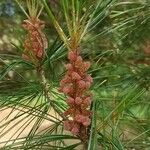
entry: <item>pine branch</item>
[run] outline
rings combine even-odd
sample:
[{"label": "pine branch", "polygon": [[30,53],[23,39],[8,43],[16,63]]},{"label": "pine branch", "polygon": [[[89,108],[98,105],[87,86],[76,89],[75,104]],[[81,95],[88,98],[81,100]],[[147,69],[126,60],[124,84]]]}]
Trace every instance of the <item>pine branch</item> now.
[{"label": "pine branch", "polygon": [[37,73],[39,76],[40,81],[43,86],[45,95],[49,101],[51,106],[53,107],[54,111],[58,113],[58,115],[62,117],[64,119],[62,120],[67,120],[68,119],[55,105],[52,101],[51,95],[49,91],[49,83],[48,85],[47,81],[45,77],[45,74],[43,69],[40,65],[40,67],[37,67]]}]

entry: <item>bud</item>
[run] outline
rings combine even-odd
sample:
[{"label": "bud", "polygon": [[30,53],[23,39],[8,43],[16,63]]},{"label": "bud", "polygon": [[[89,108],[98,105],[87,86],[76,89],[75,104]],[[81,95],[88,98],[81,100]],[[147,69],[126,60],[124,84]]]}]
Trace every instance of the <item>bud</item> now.
[{"label": "bud", "polygon": [[75,120],[80,123],[82,123],[83,116],[78,114],[78,115],[75,116]]},{"label": "bud", "polygon": [[84,117],[82,120],[82,124],[85,126],[89,126],[91,122],[91,121],[88,117]]},{"label": "bud", "polygon": [[43,51],[41,50],[39,50],[36,55],[38,58],[42,58],[43,54]]},{"label": "bud", "polygon": [[79,132],[79,128],[75,127],[70,131],[75,135],[77,135]]},{"label": "bud", "polygon": [[88,126],[90,125],[91,121],[89,120],[90,121],[83,122],[83,125],[87,127]]},{"label": "bud", "polygon": [[85,82],[85,85],[86,89],[89,89],[91,85],[91,83],[89,82]]},{"label": "bud", "polygon": [[67,70],[73,70],[72,64],[66,64],[65,67]]},{"label": "bud", "polygon": [[68,58],[69,60],[74,62],[75,60],[76,62],[77,56],[74,51],[70,51],[68,55]]},{"label": "bud", "polygon": [[80,88],[81,89],[85,89],[86,87],[86,85],[85,81],[81,80],[78,82],[79,89]]},{"label": "bud", "polygon": [[74,105],[74,99],[70,97],[67,99],[67,103],[72,105],[73,103]]},{"label": "bud", "polygon": [[91,104],[91,97],[88,97],[83,100],[83,104],[84,104],[88,106]]},{"label": "bud", "polygon": [[66,84],[71,82],[71,78],[67,75],[64,77],[65,78],[60,81],[60,85],[63,86]]},{"label": "bud", "polygon": [[80,97],[76,97],[75,102],[78,106],[79,105],[82,103],[82,99]]},{"label": "bud", "polygon": [[86,71],[90,68],[90,62],[84,62],[83,67],[85,72]]},{"label": "bud", "polygon": [[75,72],[71,72],[73,73],[71,75],[73,80],[80,80],[81,78],[79,74]]},{"label": "bud", "polygon": [[85,80],[91,83],[93,83],[93,79],[90,75],[86,75]]},{"label": "bud", "polygon": [[76,61],[75,64],[76,67],[81,67],[82,66],[82,62],[83,60],[81,56],[78,56]]},{"label": "bud", "polygon": [[67,86],[63,88],[63,92],[66,94],[71,93],[73,89],[72,88],[71,86]]}]

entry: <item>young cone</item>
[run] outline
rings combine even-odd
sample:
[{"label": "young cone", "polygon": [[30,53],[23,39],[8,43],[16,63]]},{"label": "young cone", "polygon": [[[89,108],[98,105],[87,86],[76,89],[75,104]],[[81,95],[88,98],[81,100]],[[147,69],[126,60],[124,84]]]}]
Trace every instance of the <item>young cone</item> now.
[{"label": "young cone", "polygon": [[64,120],[64,125],[65,129],[70,131],[75,135],[79,136],[83,141],[87,140],[88,136],[88,126],[90,125],[91,121],[91,111],[89,110],[92,99],[91,94],[89,94],[89,89],[93,81],[91,76],[86,73],[87,69],[89,69],[90,65],[90,63],[88,62],[84,62],[81,56],[80,57],[80,53],[79,49],[73,49],[75,50],[70,50],[68,56],[69,62],[66,66],[66,69],[67,71],[65,76],[60,83],[60,91],[67,95],[68,96],[67,101],[69,107],[64,114],[70,118],[69,120],[65,121]]},{"label": "young cone", "polygon": [[45,35],[42,30],[44,27],[45,26],[43,21],[38,18],[41,11],[40,9],[38,12],[38,5],[33,11],[33,7],[30,7],[30,3],[29,2],[33,0],[28,0],[27,3],[28,8],[29,12],[28,19],[24,20],[22,25],[25,30],[27,31],[27,35],[24,42],[24,51],[22,55],[23,58],[34,63],[37,66],[39,66],[41,62],[44,57],[45,53],[45,48],[46,50],[48,43],[47,45],[47,40]]}]

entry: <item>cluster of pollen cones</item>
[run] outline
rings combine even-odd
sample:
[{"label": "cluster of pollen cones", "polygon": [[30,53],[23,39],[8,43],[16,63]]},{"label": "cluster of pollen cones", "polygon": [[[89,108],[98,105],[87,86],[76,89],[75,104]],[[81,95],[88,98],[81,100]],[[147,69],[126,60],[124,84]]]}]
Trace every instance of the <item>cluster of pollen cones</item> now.
[{"label": "cluster of pollen cones", "polygon": [[81,56],[80,55],[79,49],[74,50],[70,51],[69,52],[68,56],[69,62],[66,66],[65,65],[67,71],[66,74],[60,83],[60,87],[59,91],[62,92],[67,95],[67,103],[69,107],[65,113],[64,113],[69,119],[65,121],[64,122],[64,127],[65,129],[70,131],[75,135],[82,136],[84,139],[84,136],[87,136],[88,128],[91,122],[91,112],[89,109],[92,99],[92,95],[89,91],[89,89],[93,81],[92,77],[88,74],[86,72],[89,68],[90,67],[90,63],[88,62],[84,62]]},{"label": "cluster of pollen cones", "polygon": [[32,63],[37,63],[41,61],[44,58],[45,50],[47,47],[47,40],[43,32],[42,31],[43,27],[44,29],[44,22],[38,19],[33,19],[29,20],[24,20],[23,25],[23,26],[27,31],[28,33],[25,40],[24,45],[25,50],[24,51],[22,57],[27,60],[34,62]]},{"label": "cluster of pollen cones", "polygon": [[[67,96],[67,103],[69,107],[64,113],[64,114],[68,119],[64,121],[64,128],[72,132],[72,134],[76,135],[80,137],[84,140],[87,139],[88,135],[88,128],[91,123],[91,118],[92,114],[90,110],[90,106],[92,101],[92,95],[89,90],[90,87],[93,81],[92,77],[88,74],[86,73],[90,66],[90,62],[85,62],[80,55],[80,50],[81,49],[77,48],[76,49],[70,50],[68,54],[69,63],[65,66],[67,71],[66,74],[60,83],[60,89],[59,91],[63,93]],[[44,27],[44,22],[38,19],[33,19],[35,20],[30,19],[32,20],[24,20],[23,26],[27,31],[28,33],[24,43],[24,47],[25,49],[23,53],[23,58],[36,64],[40,63],[44,56],[44,51],[47,47],[47,41],[44,34],[42,30]]]}]

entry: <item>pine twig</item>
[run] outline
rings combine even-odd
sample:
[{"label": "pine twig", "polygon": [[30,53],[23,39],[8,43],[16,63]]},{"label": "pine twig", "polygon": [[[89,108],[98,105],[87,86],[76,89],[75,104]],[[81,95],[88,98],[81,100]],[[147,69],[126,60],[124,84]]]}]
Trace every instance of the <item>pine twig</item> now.
[{"label": "pine twig", "polygon": [[55,105],[52,101],[50,92],[49,91],[49,87],[46,79],[45,76],[44,69],[43,71],[42,67],[38,67],[37,70],[37,72],[39,76],[41,84],[43,85],[45,94],[50,103],[50,104],[53,108],[55,112],[56,111],[57,112],[59,116],[61,116],[63,120],[67,120],[68,119]]}]

